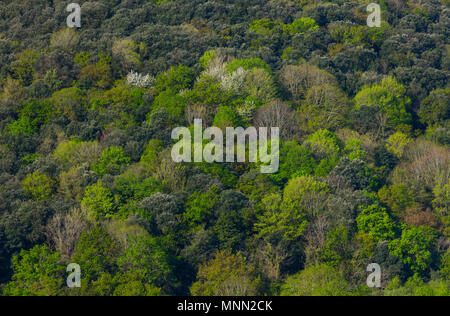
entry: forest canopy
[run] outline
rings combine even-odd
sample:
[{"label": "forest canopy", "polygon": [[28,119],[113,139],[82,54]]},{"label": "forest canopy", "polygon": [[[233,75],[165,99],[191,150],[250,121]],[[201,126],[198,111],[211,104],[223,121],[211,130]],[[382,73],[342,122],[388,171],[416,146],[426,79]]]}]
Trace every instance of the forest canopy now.
[{"label": "forest canopy", "polygon": [[[448,0],[381,0],[382,27],[367,27],[367,1],[275,0],[187,0],[81,1],[81,28],[67,28],[67,1],[3,0],[0,9],[0,294],[5,296],[28,295],[133,296],[188,295],[232,296],[365,295],[450,295],[450,10]],[[280,167],[276,174],[260,174],[260,162],[228,163],[175,163],[171,157],[171,131],[178,126],[192,127],[196,118],[210,127],[280,127]],[[67,288],[67,264],[78,263],[82,273],[82,288]],[[382,273],[380,288],[366,286],[368,264],[379,263]]]}]

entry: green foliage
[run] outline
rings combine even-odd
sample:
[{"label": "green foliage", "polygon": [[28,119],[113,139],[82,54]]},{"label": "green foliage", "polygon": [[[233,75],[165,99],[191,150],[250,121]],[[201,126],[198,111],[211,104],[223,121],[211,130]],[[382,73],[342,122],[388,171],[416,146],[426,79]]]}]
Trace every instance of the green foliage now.
[{"label": "green foliage", "polygon": [[262,294],[263,283],[261,279],[258,275],[255,268],[247,264],[243,255],[239,253],[235,255],[228,252],[218,252],[215,258],[200,267],[197,276],[197,281],[191,286],[191,294],[194,296],[253,296]]},{"label": "green foliage", "polygon": [[270,240],[282,238],[286,240],[296,240],[303,235],[307,225],[307,220],[308,216],[314,216],[321,212],[323,208],[328,195],[328,185],[318,182],[310,177],[299,177],[289,181],[288,185],[285,188],[283,198],[278,194],[272,194],[265,197],[262,201],[266,211],[258,217],[258,222],[254,225],[259,238],[264,238]]},{"label": "green foliage", "polygon": [[117,146],[112,146],[107,148],[103,151],[101,156],[96,164],[91,167],[99,176],[103,176],[106,174],[112,174],[114,175],[119,173],[122,166],[127,166],[130,162],[130,158],[126,156],[122,148]]},{"label": "green foliage", "polygon": [[413,275],[402,287],[398,278],[391,281],[384,294],[386,296],[416,296],[420,297],[433,296],[439,296],[448,297],[450,294],[450,288],[447,281],[441,280],[432,280],[426,283],[417,275]]},{"label": "green foliage", "polygon": [[11,134],[16,135],[32,135],[41,127],[46,124],[53,114],[52,112],[53,108],[49,103],[45,101],[41,101],[35,102],[34,101],[26,104],[19,112],[19,118],[15,121],[9,124],[7,128]]},{"label": "green foliage", "polygon": [[[361,295],[448,295],[449,257],[445,242],[450,235],[450,210],[449,149],[450,142],[448,70],[450,66],[446,1],[382,1],[383,19],[381,28],[366,27],[366,1],[209,1],[206,6],[199,1],[108,1],[85,1],[81,29],[61,28],[61,1],[2,1],[0,17],[0,287],[5,295],[78,295],[105,296],[190,295],[231,295]],[[200,117],[207,126],[280,127],[280,168],[276,174],[261,174],[258,163],[174,163],[170,156],[173,143],[169,134],[175,126],[187,126]],[[371,290],[365,284],[365,268],[369,262],[379,263],[383,269],[382,288]],[[67,289],[65,266],[69,261],[82,265],[82,288]]]},{"label": "green foliage", "polygon": [[158,161],[158,156],[160,152],[164,149],[164,145],[162,141],[158,139],[153,139],[149,141],[149,142],[146,146],[144,151],[141,157],[141,161],[150,167],[154,167],[155,165]]},{"label": "green foliage", "polygon": [[65,170],[71,168],[69,167],[78,166],[84,164],[92,165],[96,163],[98,159],[101,154],[101,150],[97,141],[83,142],[75,139],[69,141],[61,142],[53,152],[53,157],[55,157]]},{"label": "green foliage", "polygon": [[357,109],[358,109],[362,106],[376,107],[386,115],[388,119],[389,125],[395,128],[399,128],[403,125],[409,125],[412,118],[409,109],[412,100],[406,95],[406,88],[395,79],[391,77],[387,77],[379,84],[375,84],[370,87],[366,87],[355,96],[355,101]]},{"label": "green foliage", "polygon": [[350,258],[351,254],[346,246],[350,243],[350,235],[348,230],[344,227],[340,227],[332,230],[327,233],[326,243],[321,255],[321,259],[328,264],[337,268],[344,260]]},{"label": "green foliage", "polygon": [[157,192],[162,191],[162,187],[159,181],[152,177],[146,177],[145,171],[139,168],[135,169],[131,167],[128,171],[118,176],[114,181],[114,191],[117,191],[125,201],[133,200],[140,201],[145,198]]},{"label": "green foliage", "polygon": [[239,118],[235,110],[232,108],[228,106],[222,106],[217,113],[214,118],[214,126],[218,127],[224,130],[228,127],[232,127],[239,126]]},{"label": "green foliage", "polygon": [[187,100],[183,96],[174,94],[170,89],[159,94],[155,99],[153,105],[153,113],[164,108],[168,113],[171,117],[177,121],[183,121],[185,108],[187,104]]},{"label": "green foliage", "polygon": [[281,296],[347,296],[350,294],[348,282],[333,268],[326,264],[322,264],[308,268],[301,272],[288,278],[281,288]]},{"label": "green foliage", "polygon": [[216,57],[216,51],[214,50],[209,50],[211,51],[206,51],[202,57],[201,57],[199,61],[199,65],[204,69],[206,69],[207,68],[209,63]]},{"label": "green foliage", "polygon": [[350,160],[357,160],[355,159],[364,160],[367,156],[367,152],[362,149],[362,141],[359,139],[354,137],[350,137],[345,143],[344,151],[346,152],[347,156]]},{"label": "green foliage", "polygon": [[173,281],[171,271],[170,260],[169,258],[162,248],[159,241],[155,238],[151,237],[132,237],[124,254],[118,260],[118,264],[120,268],[137,274],[144,284],[149,283],[156,286],[166,286]]},{"label": "green foliage", "polygon": [[346,125],[347,117],[351,107],[351,103],[345,95],[339,88],[329,84],[324,84],[311,87],[306,94],[304,102],[299,110],[299,114],[302,120],[302,125],[303,129],[309,132],[313,132],[322,129],[336,130],[345,126]]},{"label": "green foliage", "polygon": [[28,192],[34,200],[42,200],[49,199],[54,191],[55,187],[55,183],[48,175],[42,174],[38,171],[35,172],[26,176],[22,183],[26,192]]},{"label": "green foliage", "polygon": [[262,103],[267,103],[275,99],[277,92],[273,78],[270,71],[263,68],[254,68],[246,75],[243,87],[243,92],[251,98],[259,101]]},{"label": "green foliage", "polygon": [[254,69],[256,68],[260,68],[265,70],[270,74],[272,74],[272,71],[269,65],[259,58],[252,58],[248,59],[236,59],[226,65],[226,70],[230,73],[231,73],[242,67],[244,69],[249,71]]},{"label": "green foliage", "polygon": [[278,26],[278,27],[282,25],[282,24],[278,22],[274,22],[266,18],[258,20],[256,20],[250,23],[249,27],[251,31],[255,32],[255,33],[260,35],[267,36],[271,35],[274,28]]},{"label": "green foliage", "polygon": [[19,80],[23,85],[27,86],[31,84],[34,78],[34,65],[39,55],[39,51],[29,50],[25,50],[24,52],[17,54],[16,60],[11,64],[11,68],[14,74],[14,78]]},{"label": "green foliage", "polygon": [[284,26],[284,31],[288,33],[289,33],[289,35],[293,36],[297,34],[303,34],[308,31],[318,29],[319,27],[314,19],[307,17],[306,18],[302,18],[294,20],[292,23]]},{"label": "green foliage", "polygon": [[393,154],[398,158],[402,158],[406,148],[412,141],[408,136],[403,133],[399,132],[396,132],[396,133],[390,136],[387,141],[386,148]]},{"label": "green foliage", "polygon": [[19,255],[14,256],[12,260],[12,267],[13,273],[12,281],[5,286],[2,295],[7,296],[55,296],[61,293],[65,277],[65,267],[60,262],[60,254],[50,249],[45,245],[37,245],[28,251],[22,250]]},{"label": "green foliage", "polygon": [[204,223],[210,218],[212,217],[214,208],[218,201],[217,190],[211,187],[211,192],[205,193],[198,191],[194,192],[188,199],[186,203],[186,211],[184,215],[185,220],[189,222],[192,225]]},{"label": "green foliage", "polygon": [[305,143],[305,146],[311,149],[311,150],[316,157],[320,159],[324,159],[331,156],[339,154],[341,150],[339,140],[331,131],[321,129],[309,136]]},{"label": "green foliage", "polygon": [[390,240],[392,240],[397,237],[398,233],[398,226],[387,212],[385,208],[383,208],[378,205],[372,205],[363,209],[356,219],[358,230],[366,233],[376,242]]},{"label": "green foliage", "polygon": [[156,91],[161,92],[168,90],[170,90],[175,94],[176,94],[183,90],[191,88],[193,82],[195,78],[195,74],[190,68],[183,65],[173,66],[167,71],[158,75],[156,78],[156,82],[155,87]]},{"label": "green foliage", "polygon": [[399,184],[397,185],[393,185],[389,187],[384,187],[378,192],[378,196],[380,200],[388,206],[391,210],[397,214],[400,214],[408,208],[413,206],[414,202],[413,195],[407,185],[403,184]]},{"label": "green foliage", "polygon": [[85,117],[86,108],[85,95],[83,91],[75,87],[63,89],[54,93],[50,101],[54,104],[56,110],[56,114],[60,115],[64,115],[71,120],[81,119],[81,118]]},{"label": "green foliage", "polygon": [[420,107],[418,114],[422,123],[431,126],[438,125],[442,126],[446,124],[450,118],[450,89],[440,89],[432,91],[428,97],[424,99]]},{"label": "green foliage", "polygon": [[112,273],[115,267],[114,264],[118,254],[118,246],[117,242],[113,240],[106,230],[97,226],[83,232],[75,247],[75,252],[72,260],[80,265],[82,273],[82,286],[81,290],[87,292],[91,289],[92,282],[98,280],[103,273],[107,272]]},{"label": "green foliage", "polygon": [[441,264],[441,268],[440,273],[443,279],[448,281],[449,279],[450,281],[450,250],[447,250],[445,254],[442,255]]},{"label": "green foliage", "polygon": [[278,182],[283,182],[288,180],[294,178],[301,176],[307,176],[312,174],[316,165],[316,162],[312,156],[312,152],[304,146],[299,145],[297,141],[289,141],[281,144],[280,155],[280,165],[279,172],[271,176]]},{"label": "green foliage", "polygon": [[87,187],[81,205],[83,209],[91,220],[95,221],[103,219],[112,217],[114,214],[116,208],[114,199],[110,190],[104,186],[104,185],[100,180],[97,184]]},{"label": "green foliage", "polygon": [[389,243],[389,251],[395,256],[401,259],[403,263],[409,267],[413,273],[423,274],[429,270],[434,259],[434,246],[436,239],[436,233],[434,229],[430,227],[423,226],[419,227],[408,227],[403,230],[401,238],[394,240]]}]

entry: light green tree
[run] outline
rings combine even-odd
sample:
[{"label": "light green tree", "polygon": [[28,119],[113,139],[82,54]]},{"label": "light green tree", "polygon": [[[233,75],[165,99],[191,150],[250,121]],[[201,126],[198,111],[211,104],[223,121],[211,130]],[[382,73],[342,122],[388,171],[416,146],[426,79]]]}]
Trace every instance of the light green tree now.
[{"label": "light green tree", "polygon": [[332,267],[325,264],[320,264],[309,268],[299,273],[288,278],[281,288],[281,296],[346,296],[350,295],[349,286],[348,282]]},{"label": "light green tree", "polygon": [[28,174],[22,182],[24,188],[31,196],[35,200],[44,200],[50,198],[55,188],[55,182],[48,176],[39,172],[40,171],[35,171],[34,173]]},{"label": "light green tree", "polygon": [[4,287],[2,295],[7,296],[55,296],[63,293],[62,289],[65,279],[65,267],[60,262],[60,254],[51,250],[45,245],[38,245],[29,250],[23,250],[17,255],[12,258],[12,268],[13,274],[11,282],[7,283]]},{"label": "light green tree", "polygon": [[235,255],[225,251],[217,253],[215,258],[204,264],[200,267],[197,276],[197,281],[191,286],[191,294],[194,296],[253,296],[263,294],[262,289],[263,283],[255,268],[247,263],[241,253]]},{"label": "light green tree", "polygon": [[100,180],[97,184],[90,186],[86,188],[83,200],[81,202],[82,209],[87,213],[88,218],[94,221],[106,218],[112,217],[115,213],[116,207],[114,199],[110,190],[104,186],[104,185]]},{"label": "light green tree", "polygon": [[409,227],[404,229],[402,233],[401,238],[394,240],[389,243],[389,251],[395,256],[401,259],[403,263],[409,267],[413,273],[422,274],[428,270],[434,259],[434,254],[435,244],[437,236],[436,232],[433,228],[424,226],[418,227]]}]

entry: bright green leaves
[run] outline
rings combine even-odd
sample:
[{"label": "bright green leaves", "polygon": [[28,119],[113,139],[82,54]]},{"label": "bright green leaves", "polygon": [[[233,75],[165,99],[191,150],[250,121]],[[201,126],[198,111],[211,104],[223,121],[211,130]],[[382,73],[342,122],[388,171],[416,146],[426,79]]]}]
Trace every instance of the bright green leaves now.
[{"label": "bright green leaves", "polygon": [[186,211],[184,215],[185,220],[192,224],[199,224],[204,223],[213,215],[213,211],[215,206],[218,201],[218,196],[214,189],[209,193],[205,193],[198,191],[191,195],[188,199],[186,205]]},{"label": "bright green leaves", "polygon": [[95,222],[95,221],[106,218],[110,218],[114,215],[116,208],[115,201],[110,190],[104,186],[104,185],[100,180],[97,184],[90,186],[86,188],[85,195],[81,203],[82,208],[87,214],[90,219]]},{"label": "bright green leaves", "polygon": [[334,155],[338,155],[340,152],[340,144],[338,138],[331,132],[327,130],[320,129],[315,133],[309,136],[304,145],[311,149],[315,156],[320,159],[324,159]]},{"label": "bright green leaves", "polygon": [[411,100],[406,93],[406,88],[395,79],[391,77],[387,77],[379,84],[375,84],[370,87],[366,87],[355,96],[355,101],[357,109],[359,109],[363,106],[374,107],[378,108],[386,117],[387,123],[383,122],[383,125],[379,127],[386,129],[390,127],[402,130],[405,125],[411,125],[412,117],[409,111]]},{"label": "bright green leaves", "polygon": [[281,29],[285,34],[289,36],[293,36],[299,34],[303,34],[311,30],[315,30],[319,28],[314,19],[307,17],[294,20],[291,24],[285,24],[281,22],[277,21],[272,21],[266,18],[264,19],[256,20],[250,23],[250,30],[259,35],[264,36],[271,36],[276,29]]},{"label": "bright green leaves", "polygon": [[7,126],[7,130],[14,135],[32,135],[42,126],[46,124],[53,114],[53,106],[48,102],[44,100],[40,101],[33,101],[26,104],[24,106],[19,112],[19,119],[11,123]]},{"label": "bright green leaves", "polygon": [[280,168],[279,172],[271,176],[273,179],[280,183],[287,180],[297,177],[302,176],[307,176],[313,174],[316,164],[311,151],[304,146],[299,145],[296,141],[289,141],[282,144],[280,152]]},{"label": "bright green leaves", "polygon": [[391,240],[395,238],[398,234],[399,229],[398,226],[387,212],[385,208],[383,208],[378,205],[372,205],[362,210],[356,219],[358,230],[366,233],[376,242],[380,241]]},{"label": "bright green leaves", "polygon": [[314,19],[307,17],[306,18],[302,18],[294,20],[291,24],[285,24],[283,28],[285,29],[283,30],[289,34],[289,35],[293,36],[297,34],[303,34],[308,31],[318,29],[319,27]]},{"label": "bright green leaves", "polygon": [[111,174],[115,175],[119,174],[122,166],[127,166],[130,162],[130,158],[126,156],[122,148],[117,146],[113,146],[107,148],[103,151],[101,156],[96,164],[91,168],[100,176],[107,174]]},{"label": "bright green leaves", "polygon": [[228,252],[218,252],[215,258],[201,266],[198,272],[197,281],[191,286],[191,294],[194,296],[249,296],[260,295],[263,283],[255,268],[246,262],[244,256],[240,253],[235,255]]},{"label": "bright green leaves", "polygon": [[34,200],[44,200],[50,198],[55,188],[55,182],[48,176],[37,171],[36,170],[33,174],[28,174],[22,182],[24,187],[25,191],[29,193]]},{"label": "bright green leaves", "polygon": [[255,225],[258,237],[270,240],[277,240],[281,238],[292,241],[297,239],[303,234],[307,224],[307,218],[312,218],[318,215],[324,209],[329,190],[327,185],[316,181],[310,177],[300,177],[291,180],[285,188],[283,197],[278,194],[271,194],[263,199],[263,205],[266,205],[266,210],[262,215],[258,217],[258,221]]},{"label": "bright green leaves", "polygon": [[413,273],[423,274],[428,270],[433,262],[434,258],[435,244],[437,235],[435,230],[432,228],[424,226],[418,227],[409,227],[403,230],[401,238],[394,240],[389,243],[389,249],[392,254],[401,259],[403,263],[407,265]]},{"label": "bright green leaves", "polygon": [[190,68],[183,65],[173,66],[167,71],[158,75],[156,79],[155,89],[157,93],[169,90],[176,94],[183,90],[191,88],[195,78],[195,74]]},{"label": "bright green leaves", "polygon": [[60,254],[51,250],[45,245],[40,246],[38,245],[28,251],[23,250],[17,255],[12,258],[12,267],[13,273],[12,281],[5,286],[2,294],[6,296],[54,296],[61,292],[65,278],[65,267],[60,264]]},{"label": "bright green leaves", "polygon": [[340,274],[337,270],[326,264],[318,265],[308,268],[301,272],[288,278],[281,288],[281,296],[345,296],[350,294],[348,282]]}]

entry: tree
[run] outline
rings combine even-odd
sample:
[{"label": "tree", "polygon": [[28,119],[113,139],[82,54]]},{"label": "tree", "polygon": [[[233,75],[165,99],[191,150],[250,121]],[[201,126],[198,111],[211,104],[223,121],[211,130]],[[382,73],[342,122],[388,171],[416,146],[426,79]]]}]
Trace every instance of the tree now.
[{"label": "tree", "polygon": [[402,287],[400,280],[396,278],[392,280],[386,289],[384,295],[387,296],[415,296],[419,297],[430,296],[437,296],[448,297],[450,294],[450,288],[448,284],[445,280],[432,280],[426,283],[417,275],[413,275]]},{"label": "tree", "polygon": [[234,109],[228,106],[221,106],[219,110],[215,116],[213,125],[224,130],[228,127],[234,127],[239,125],[239,119]]},{"label": "tree", "polygon": [[51,250],[45,245],[37,245],[28,251],[22,250],[19,255],[14,256],[12,260],[12,267],[13,273],[12,281],[5,286],[2,294],[5,296],[55,296],[62,293],[62,289],[65,278],[65,267],[60,264],[60,254]]},{"label": "tree", "polygon": [[288,65],[284,67],[281,72],[280,79],[281,84],[283,87],[290,95],[294,101],[298,101],[304,98],[308,90],[314,86],[321,86],[327,84],[336,85],[336,79],[330,74],[323,70],[317,68],[317,67],[307,64],[303,64],[299,66]]},{"label": "tree", "polygon": [[315,266],[310,267],[299,273],[288,278],[281,288],[281,295],[285,296],[350,296],[349,285],[345,279],[333,268],[325,264]]},{"label": "tree", "polygon": [[215,258],[204,264],[200,267],[197,276],[197,281],[191,286],[191,294],[194,296],[254,296],[263,294],[263,282],[254,267],[246,263],[243,255],[239,253],[235,255],[228,252],[222,252],[218,251]]},{"label": "tree", "polygon": [[35,73],[34,72],[34,66],[36,62],[39,55],[37,51],[30,50],[26,50],[17,54],[17,59],[12,63],[11,67],[14,73],[14,79],[18,80],[25,86],[29,86],[32,82],[34,78]]},{"label": "tree", "polygon": [[131,236],[125,252],[118,260],[119,267],[125,271],[136,273],[138,277],[144,284],[149,283],[154,286],[168,288],[174,281],[172,273],[172,268],[169,263],[170,259],[163,249],[159,241],[155,237]]},{"label": "tree", "polygon": [[105,218],[109,218],[113,216],[115,212],[116,208],[115,202],[110,190],[104,186],[104,185],[100,180],[97,184],[90,186],[86,188],[83,200],[81,202],[82,209],[86,212],[89,219],[94,222]]},{"label": "tree", "polygon": [[182,213],[182,206],[181,202],[179,198],[175,196],[161,193],[158,192],[146,198],[139,204],[139,208],[143,211],[141,215],[143,218],[155,224],[159,232],[166,234],[173,232],[182,219],[178,216]]},{"label": "tree", "polygon": [[336,268],[346,260],[350,259],[352,254],[350,247],[350,235],[348,229],[345,227],[339,227],[328,231],[326,238],[325,246],[321,253],[321,260],[332,266]]},{"label": "tree", "polygon": [[122,70],[128,71],[134,67],[140,66],[141,58],[139,51],[141,47],[131,40],[129,39],[122,39],[120,40],[116,40],[113,45],[112,50],[113,57],[117,58],[120,64]]},{"label": "tree", "polygon": [[316,132],[308,137],[304,145],[311,150],[314,155],[319,159],[324,159],[334,155],[338,155],[340,152],[340,144],[338,138],[331,132],[327,130],[321,129]]},{"label": "tree", "polygon": [[316,162],[312,156],[312,152],[307,148],[298,144],[298,142],[293,140],[283,143],[280,150],[280,162],[281,162],[278,174],[271,175],[273,176],[271,177],[279,182],[287,181],[287,180],[301,176],[307,176],[313,174],[316,164]]},{"label": "tree", "polygon": [[89,294],[92,290],[92,283],[99,279],[104,273],[113,273],[117,269],[116,262],[119,252],[119,246],[117,242],[111,238],[107,231],[103,228],[98,226],[94,226],[88,230],[84,231],[76,244],[72,261],[80,265],[82,273],[81,283],[82,281],[81,294]]},{"label": "tree", "polygon": [[81,210],[77,209],[73,209],[67,214],[58,213],[50,220],[46,228],[46,234],[49,241],[61,255],[61,259],[68,261],[72,256],[74,252],[76,242],[78,241],[85,227],[85,223],[82,218]]},{"label": "tree", "polygon": [[407,265],[412,272],[422,275],[429,270],[434,260],[434,256],[436,236],[435,230],[429,227],[422,226],[420,227],[413,227],[405,228],[402,233],[401,238],[394,240],[389,243],[389,249],[392,253],[392,254],[401,259],[404,264]]},{"label": "tree", "polygon": [[35,172],[26,176],[22,183],[26,192],[28,192],[34,200],[44,200],[50,198],[55,188],[55,184],[53,180],[45,174],[41,174],[39,171],[35,171]]},{"label": "tree", "polygon": [[411,123],[412,117],[409,111],[411,100],[406,93],[406,88],[395,79],[391,77],[387,77],[379,84],[375,84],[370,87],[363,88],[355,97],[356,109],[360,109],[363,106],[375,107],[387,116],[387,123],[385,127],[386,128],[392,127],[398,129]]},{"label": "tree", "polygon": [[384,203],[396,214],[400,215],[408,208],[414,206],[414,199],[412,193],[406,184],[397,184],[389,187],[386,186],[379,190],[378,195],[380,201]]},{"label": "tree", "polygon": [[265,206],[265,212],[259,216],[255,228],[258,238],[262,238],[274,242],[283,239],[290,241],[295,241],[304,234],[307,224],[307,219],[313,218],[323,211],[328,194],[328,189],[327,185],[316,181],[310,177],[300,177],[290,180],[285,188],[283,197],[276,193],[266,196],[262,201]]},{"label": "tree", "polygon": [[32,135],[48,122],[52,116],[52,112],[53,108],[47,101],[42,100],[38,101],[33,101],[26,103],[23,107],[19,112],[19,116],[17,120],[12,122],[8,124],[7,129],[11,134],[16,135]]},{"label": "tree", "polygon": [[418,114],[422,123],[431,126],[443,126],[447,123],[450,118],[450,89],[439,89],[431,92],[429,96],[422,101]]},{"label": "tree", "polygon": [[158,75],[156,79],[155,88],[158,93],[169,90],[176,94],[183,90],[191,88],[195,78],[195,74],[190,68],[183,65],[173,66],[167,71]]},{"label": "tree", "polygon": [[344,184],[356,190],[363,190],[368,188],[372,185],[371,181],[377,181],[372,176],[370,170],[367,165],[364,161],[358,159],[352,160],[344,156],[330,174],[329,178],[337,177],[340,180],[341,184]]},{"label": "tree", "polygon": [[330,189],[326,183],[317,181],[312,177],[305,177],[303,176],[290,180],[288,184],[284,189],[282,207],[287,210],[293,211],[294,210],[302,210],[310,217],[315,217],[324,210],[327,198],[328,198]]},{"label": "tree", "polygon": [[189,222],[190,225],[196,225],[204,223],[213,215],[213,211],[215,206],[218,201],[217,188],[211,188],[211,192],[205,193],[198,191],[194,192],[187,200],[186,205],[186,210],[184,216],[185,220]]},{"label": "tree", "polygon": [[119,173],[122,166],[128,165],[130,162],[130,158],[126,156],[122,148],[117,146],[112,146],[107,148],[103,151],[101,156],[96,164],[92,168],[99,176],[103,176],[106,174],[111,174],[115,175]]},{"label": "tree", "polygon": [[407,146],[413,141],[408,136],[403,133],[399,132],[396,132],[396,133],[390,136],[387,141],[386,148],[399,159],[402,158],[403,155],[405,151],[406,146]]},{"label": "tree", "polygon": [[398,229],[397,225],[387,212],[385,208],[383,208],[378,205],[372,205],[368,207],[363,209],[356,219],[358,230],[366,233],[376,242],[389,240],[393,240],[398,234]]},{"label": "tree", "polygon": [[257,110],[254,116],[254,124],[259,127],[278,127],[280,131],[280,136],[285,139],[290,139],[296,131],[295,123],[295,114],[293,110],[285,103],[279,100],[275,100]]},{"label": "tree", "polygon": [[65,28],[55,33],[51,36],[50,47],[55,50],[58,49],[70,52],[72,52],[79,43],[80,39],[79,35],[74,29],[70,28]]},{"label": "tree", "polygon": [[314,86],[307,90],[305,100],[299,110],[299,114],[303,123],[303,129],[308,132],[313,132],[320,128],[331,130],[336,130],[345,126],[347,121],[347,116],[351,106],[350,102],[342,91],[338,88],[329,84],[325,84],[318,86]]},{"label": "tree", "polygon": [[243,85],[243,91],[249,96],[255,98],[263,103],[267,103],[271,101],[275,98],[277,94],[274,81],[272,77],[271,73],[264,69],[260,68],[255,68],[248,73],[245,78]]},{"label": "tree", "polygon": [[56,110],[56,114],[66,116],[70,120],[81,120],[85,118],[87,110],[86,105],[84,92],[76,87],[71,88],[63,89],[56,92],[52,95],[51,101],[54,105]]},{"label": "tree", "polygon": [[294,20],[291,24],[287,25],[285,25],[284,30],[290,34],[292,36],[296,35],[297,34],[303,34],[308,31],[318,29],[319,27],[314,19],[307,17],[306,18],[302,18]]},{"label": "tree", "polygon": [[81,142],[77,140],[70,140],[61,142],[54,151],[53,155],[58,161],[62,166],[64,170],[68,170],[72,167],[78,167],[86,163],[88,166],[93,165],[97,162],[101,155],[102,151],[100,146],[97,141],[85,142]]}]

